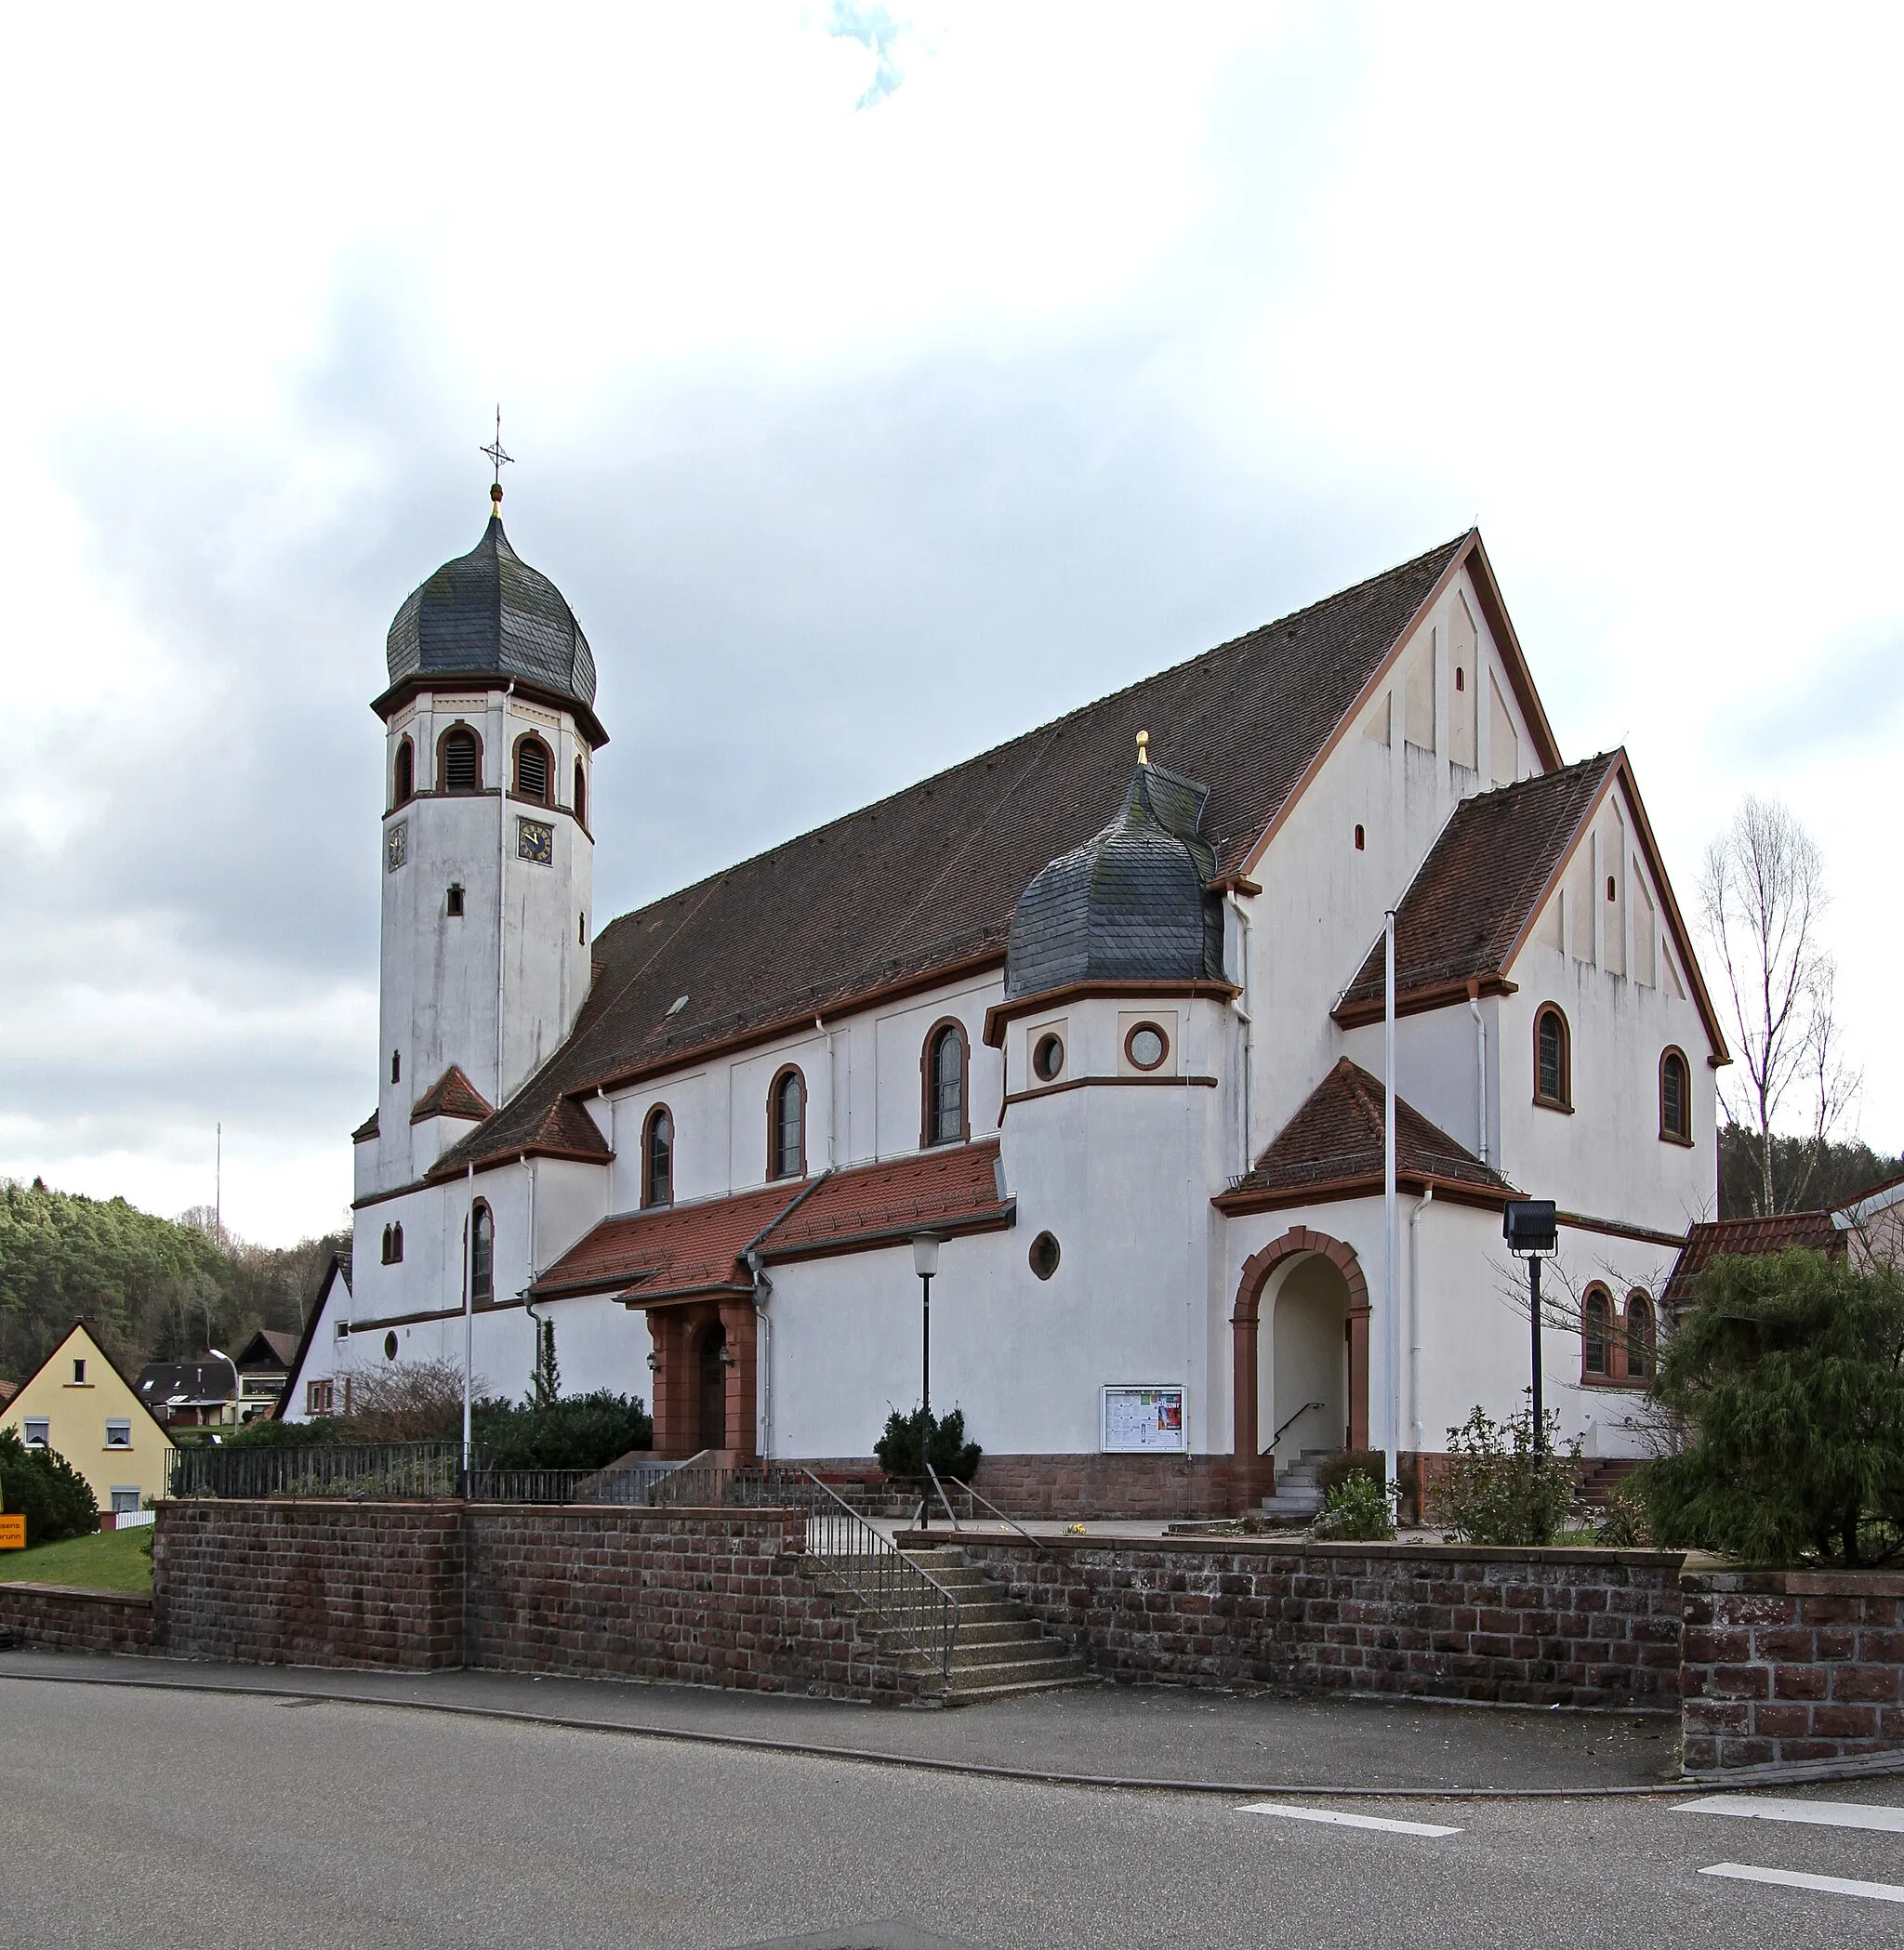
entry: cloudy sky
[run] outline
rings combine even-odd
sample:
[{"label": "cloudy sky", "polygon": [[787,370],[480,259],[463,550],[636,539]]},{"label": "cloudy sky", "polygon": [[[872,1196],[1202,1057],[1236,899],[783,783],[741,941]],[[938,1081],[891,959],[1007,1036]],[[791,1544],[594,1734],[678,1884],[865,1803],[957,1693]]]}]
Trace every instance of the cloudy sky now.
[{"label": "cloudy sky", "polygon": [[597,906],[615,912],[1480,523],[1567,755],[1627,744],[1685,901],[1705,843],[1749,789],[1783,797],[1824,847],[1863,1136],[1904,1145],[1904,1057],[1884,1030],[1903,944],[1894,823],[1904,717],[1904,385],[1900,385],[1898,13],[1835,9],[1023,6],[399,7],[15,9],[0,86],[6,740],[0,776],[0,1170],[172,1212],[209,1197],[219,1120],[228,1222],[270,1242],[338,1223],[350,1194],[348,1131],[374,1102],[381,653],[404,592],[482,531],[491,412],[503,402],[511,540],[570,597],[602,666]]}]

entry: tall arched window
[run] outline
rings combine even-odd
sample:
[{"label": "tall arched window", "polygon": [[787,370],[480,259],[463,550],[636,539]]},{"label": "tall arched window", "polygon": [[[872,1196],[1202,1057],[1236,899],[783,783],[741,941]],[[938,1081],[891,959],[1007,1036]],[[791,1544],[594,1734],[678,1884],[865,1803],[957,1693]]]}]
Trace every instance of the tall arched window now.
[{"label": "tall arched window", "polygon": [[1605,1287],[1597,1285],[1588,1288],[1582,1302],[1582,1378],[1602,1380],[1611,1378],[1612,1364],[1613,1312],[1611,1296]]},{"label": "tall arched window", "polygon": [[1652,1301],[1643,1290],[1634,1289],[1627,1300],[1623,1341],[1625,1378],[1633,1383],[1649,1383],[1653,1377],[1656,1359],[1657,1333],[1656,1316]]},{"label": "tall arched window", "polygon": [[518,741],[515,752],[515,791],[518,797],[541,804],[549,804],[552,773],[552,763],[549,748],[540,738],[529,733]]},{"label": "tall arched window", "polygon": [[928,1146],[962,1141],[969,1134],[966,1111],[968,1048],[962,1027],[954,1021],[936,1025],[927,1037],[924,1054],[925,1093],[922,1144]]},{"label": "tall arched window", "polygon": [[392,802],[394,807],[400,807],[409,801],[415,792],[415,749],[410,737],[404,736],[399,742],[395,758]]},{"label": "tall arched window", "polygon": [[444,793],[472,793],[481,789],[482,776],[480,740],[474,731],[459,724],[444,733],[438,746],[438,791]]},{"label": "tall arched window", "polygon": [[1683,1053],[1675,1048],[1668,1048],[1661,1057],[1659,1071],[1659,1135],[1662,1140],[1691,1144],[1689,1068]]},{"label": "tall arched window", "polygon": [[382,1263],[387,1264],[391,1263],[391,1226],[386,1225],[383,1230],[381,1258]]},{"label": "tall arched window", "polygon": [[573,814],[577,823],[587,826],[587,784],[585,769],[579,758],[575,762],[574,771]]},{"label": "tall arched window", "polygon": [[394,1223],[390,1229],[390,1263],[402,1263],[404,1254],[403,1229],[400,1221]]},{"label": "tall arched window", "polygon": [[641,1153],[642,1163],[641,1203],[643,1206],[665,1206],[672,1204],[672,1158],[674,1133],[671,1114],[666,1105],[657,1105],[649,1113],[644,1123]]},{"label": "tall arched window", "polygon": [[472,1206],[470,1228],[470,1284],[472,1303],[481,1304],[491,1302],[494,1297],[494,1232],[492,1217],[487,1205],[480,1201]]},{"label": "tall arched window", "polygon": [[1535,1103],[1546,1107],[1570,1111],[1570,1040],[1566,1018],[1557,1007],[1549,1003],[1538,1010],[1535,1025]]},{"label": "tall arched window", "polygon": [[769,1095],[769,1177],[774,1179],[800,1177],[805,1172],[804,1081],[798,1068],[789,1067],[776,1076]]}]

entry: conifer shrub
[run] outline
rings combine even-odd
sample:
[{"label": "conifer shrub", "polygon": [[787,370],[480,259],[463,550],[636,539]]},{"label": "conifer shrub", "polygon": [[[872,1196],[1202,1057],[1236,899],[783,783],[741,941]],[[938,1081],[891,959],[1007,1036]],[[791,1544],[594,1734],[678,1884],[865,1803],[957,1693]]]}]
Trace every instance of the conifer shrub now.
[{"label": "conifer shrub", "polygon": [[1863,1267],[1793,1247],[1777,1255],[1717,1258],[1701,1276],[1699,1296],[1664,1347],[1653,1393],[1686,1435],[1686,1448],[1645,1464],[1633,1480],[1644,1500],[1653,1533],[1663,1546],[1708,1548],[1754,1562],[1834,1561],[1853,1566],[1885,1562],[1904,1550],[1904,1275],[1886,1266]]},{"label": "conifer shrub", "polygon": [[1564,1446],[1557,1443],[1558,1415],[1549,1410],[1542,1416],[1545,1450],[1535,1450],[1531,1407],[1498,1424],[1477,1404],[1463,1426],[1448,1430],[1449,1462],[1446,1476],[1435,1490],[1433,1514],[1451,1540],[1484,1545],[1540,1547],[1552,1544],[1562,1535],[1573,1505],[1580,1444],[1577,1439]]},{"label": "conifer shrub", "polygon": [[[922,1478],[921,1450],[930,1455],[931,1464],[942,1481],[953,1479],[969,1483],[983,1456],[980,1444],[966,1441],[963,1411],[957,1408],[944,1417],[930,1417],[922,1407],[906,1416],[895,1410],[889,1416],[883,1434],[875,1444],[875,1455],[889,1477]],[[930,1448],[925,1449],[930,1422]]]},{"label": "conifer shrub", "polygon": [[0,1428],[0,1506],[7,1514],[24,1514],[27,1547],[98,1531],[99,1521],[96,1498],[86,1480],[54,1450],[26,1447],[16,1430]]}]

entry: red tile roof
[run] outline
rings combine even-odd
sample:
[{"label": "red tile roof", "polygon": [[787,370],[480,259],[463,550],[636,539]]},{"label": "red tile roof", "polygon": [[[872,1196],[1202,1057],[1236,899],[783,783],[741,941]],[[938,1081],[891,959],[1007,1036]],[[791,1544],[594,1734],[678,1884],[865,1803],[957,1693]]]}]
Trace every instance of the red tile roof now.
[{"label": "red tile roof", "polygon": [[379,1136],[379,1113],[374,1109],[368,1118],[351,1132],[351,1140],[353,1144],[376,1139]]},{"label": "red tile roof", "polygon": [[[710,1051],[803,1024],[850,1000],[1002,962],[1012,906],[1038,870],[1099,832],[1117,809],[1130,779],[1136,731],[1149,730],[1153,758],[1210,787],[1202,830],[1213,845],[1218,877],[1243,870],[1445,577],[1465,563],[1491,603],[1492,576],[1473,532],[1409,562],[1210,652],[612,923],[593,944],[600,970],[569,1040],[503,1111],[444,1154],[433,1176],[514,1155],[553,1100],[673,1067]],[[1543,763],[1559,762],[1530,686],[1525,693]],[[1521,672],[1504,613],[1495,634]]]},{"label": "red tile roof", "polygon": [[827,1256],[895,1242],[923,1229],[951,1233],[1009,1225],[1013,1208],[998,1181],[998,1144],[993,1140],[927,1153],[901,1161],[841,1171],[801,1181],[781,1181],[730,1196],[609,1219],[595,1228],[536,1282],[537,1295],[624,1288],[631,1305],[695,1294],[749,1291],[753,1281],[742,1257],[752,1246],[766,1259]]},{"label": "red tile roof", "polygon": [[411,1113],[411,1121],[415,1123],[443,1115],[480,1121],[492,1115],[492,1108],[474,1087],[459,1066],[453,1064],[437,1082],[416,1101]]},{"label": "red tile roof", "polygon": [[1696,1279],[1721,1255],[1756,1256],[1775,1253],[1794,1246],[1828,1253],[1843,1250],[1845,1236],[1834,1227],[1830,1212],[1818,1210],[1699,1222],[1691,1228],[1661,1296],[1667,1305],[1683,1305],[1697,1298]]},{"label": "red tile roof", "polygon": [[[1619,759],[1618,754],[1603,755],[1465,800],[1458,807],[1417,872],[1395,913],[1397,1005],[1504,972],[1554,875],[1570,851]],[[1372,1007],[1379,1017],[1384,988],[1383,944],[1379,939],[1336,1008],[1337,1021],[1361,1021]]]},{"label": "red tile roof", "polygon": [[[1223,1210],[1252,1210],[1267,1205],[1294,1203],[1326,1189],[1329,1196],[1358,1195],[1382,1186],[1383,1171],[1383,1088],[1382,1081],[1343,1057],[1276,1136],[1252,1170],[1215,1202]],[[1397,1177],[1412,1185],[1430,1183],[1493,1203],[1515,1195],[1508,1182],[1457,1140],[1398,1097],[1396,1108]]]}]

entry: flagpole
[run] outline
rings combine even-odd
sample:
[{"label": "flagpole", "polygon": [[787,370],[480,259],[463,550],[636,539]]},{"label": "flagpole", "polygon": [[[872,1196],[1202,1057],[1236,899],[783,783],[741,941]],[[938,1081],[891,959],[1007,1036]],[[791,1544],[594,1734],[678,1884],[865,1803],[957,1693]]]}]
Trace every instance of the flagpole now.
[{"label": "flagpole", "polygon": [[1390,909],[1384,918],[1384,1097],[1383,1153],[1385,1309],[1384,1331],[1383,1447],[1386,1482],[1393,1496],[1396,1479],[1400,1401],[1398,1380],[1399,1344],[1396,1269],[1397,1167],[1396,1163],[1396,1100],[1395,1072],[1395,914]]}]

